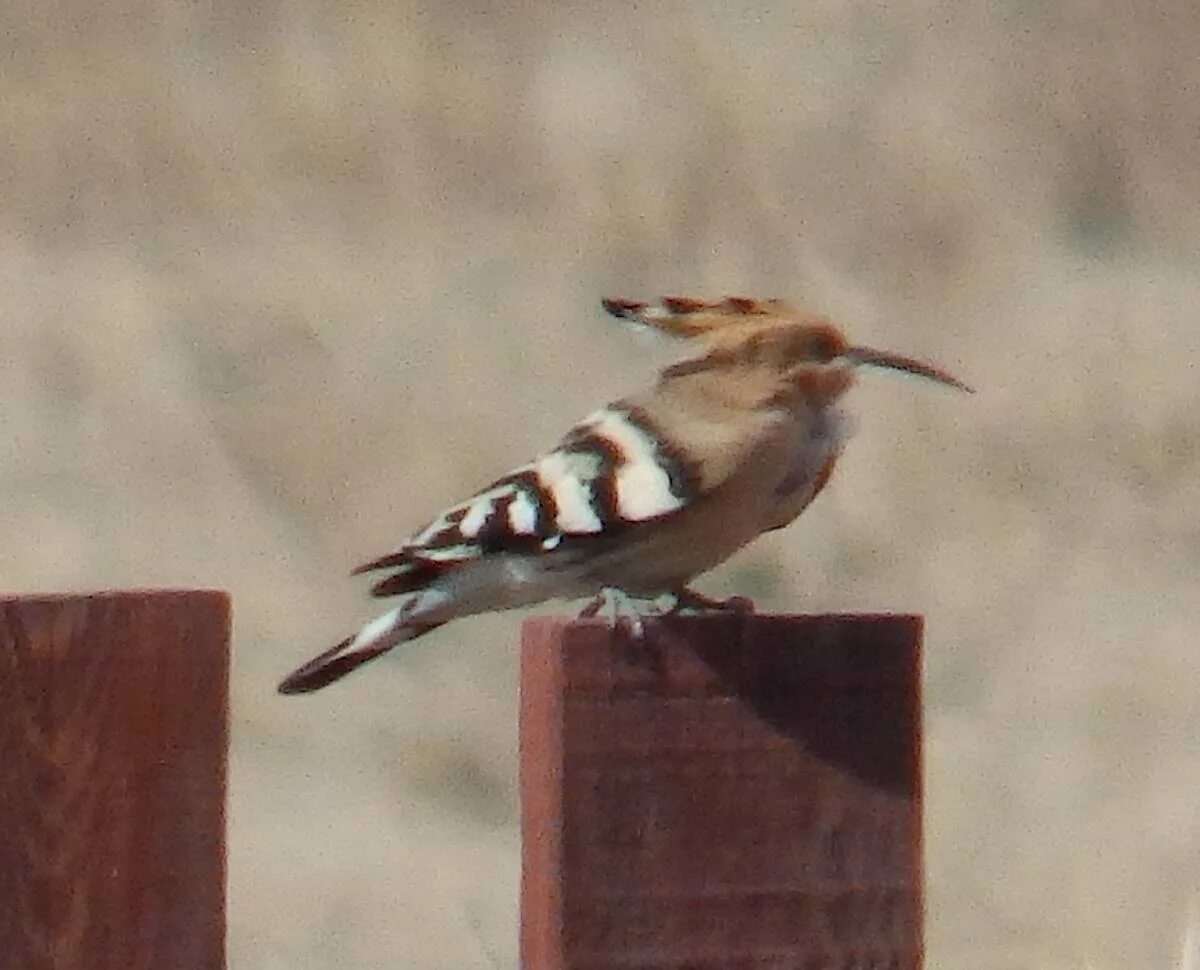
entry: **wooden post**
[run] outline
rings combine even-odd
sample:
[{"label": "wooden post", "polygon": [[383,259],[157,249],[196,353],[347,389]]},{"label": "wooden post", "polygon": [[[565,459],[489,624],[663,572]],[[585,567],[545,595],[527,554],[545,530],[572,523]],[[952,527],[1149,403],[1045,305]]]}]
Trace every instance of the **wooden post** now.
[{"label": "wooden post", "polygon": [[910,970],[922,965],[920,618],[911,616],[718,616],[647,620],[641,642],[601,621],[529,620],[524,629],[520,736],[523,855],[521,970],[818,970],[865,967]]},{"label": "wooden post", "polygon": [[0,598],[0,965],[17,970],[221,970],[224,966],[224,807],[228,721],[229,599],[224,593],[205,591],[142,591],[73,596]]}]

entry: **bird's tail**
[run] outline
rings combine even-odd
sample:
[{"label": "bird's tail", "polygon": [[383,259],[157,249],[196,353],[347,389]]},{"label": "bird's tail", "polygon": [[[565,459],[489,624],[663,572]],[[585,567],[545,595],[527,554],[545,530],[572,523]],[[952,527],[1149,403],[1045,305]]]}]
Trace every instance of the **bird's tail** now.
[{"label": "bird's tail", "polygon": [[[316,691],[340,679],[364,664],[382,655],[398,645],[415,639],[442,625],[446,620],[426,620],[421,617],[426,611],[420,602],[423,594],[416,594],[404,603],[366,624],[356,635],[346,639],[306,663],[284,678],[277,688],[280,694],[291,695]],[[426,597],[430,591],[423,591]]]}]

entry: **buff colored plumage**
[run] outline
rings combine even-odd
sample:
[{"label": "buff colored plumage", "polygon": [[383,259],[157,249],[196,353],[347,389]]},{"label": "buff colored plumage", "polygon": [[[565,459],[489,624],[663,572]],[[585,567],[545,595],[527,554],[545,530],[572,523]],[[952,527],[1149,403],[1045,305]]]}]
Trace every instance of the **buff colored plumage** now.
[{"label": "buff colored plumage", "polygon": [[285,694],[316,691],[392,648],[461,616],[530,605],[552,598],[579,598],[615,588],[640,599],[672,594],[680,605],[707,602],[687,585],[763,533],[790,524],[825,486],[845,442],[847,422],[837,406],[862,364],[900,370],[968,391],[964,384],[926,363],[848,344],[838,329],[781,301],[731,298],[715,303],[669,297],[654,305],[628,300],[603,300],[609,314],[699,344],[699,353],[667,368],[652,388],[604,407],[571,428],[556,447],[444,512],[393,551],[355,570],[380,574],[371,592],[396,599],[393,607],[350,637],[296,670],[279,685]]}]

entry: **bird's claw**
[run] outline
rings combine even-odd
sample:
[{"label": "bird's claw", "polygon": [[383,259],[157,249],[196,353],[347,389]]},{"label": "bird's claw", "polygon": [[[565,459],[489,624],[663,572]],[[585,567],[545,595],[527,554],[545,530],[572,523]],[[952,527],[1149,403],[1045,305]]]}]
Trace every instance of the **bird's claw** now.
[{"label": "bird's claw", "polygon": [[577,616],[578,619],[588,619],[593,618],[599,614],[609,602],[605,592],[601,591],[583,606]]},{"label": "bird's claw", "polygon": [[756,609],[753,601],[747,597],[735,596],[722,600],[709,597],[689,588],[673,592],[674,603],[668,611],[670,615],[716,612],[743,614],[753,613]]},{"label": "bird's claw", "polygon": [[605,612],[608,616],[611,627],[619,631],[639,639],[643,637],[645,630],[642,610],[637,607],[640,601],[618,589],[606,587],[584,606],[578,614],[578,619],[591,619]]},{"label": "bird's claw", "polygon": [[[627,627],[631,624],[640,630],[643,625],[642,619],[645,614],[662,616],[689,615],[718,612],[722,613],[749,614],[756,610],[752,600],[746,597],[734,596],[723,600],[710,597],[689,588],[680,589],[659,597],[655,600],[639,600],[615,588],[605,588],[583,607],[578,614],[579,619],[593,618],[605,611],[610,613],[613,624]],[[639,602],[648,605],[650,609],[638,609]]]}]

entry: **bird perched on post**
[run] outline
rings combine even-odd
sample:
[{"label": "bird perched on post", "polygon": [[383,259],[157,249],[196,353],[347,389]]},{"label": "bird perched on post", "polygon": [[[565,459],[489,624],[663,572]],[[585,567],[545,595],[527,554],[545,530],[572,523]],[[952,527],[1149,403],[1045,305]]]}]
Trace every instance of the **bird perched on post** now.
[{"label": "bird perched on post", "polygon": [[863,365],[903,371],[967,391],[969,387],[934,366],[902,356],[850,345],[835,327],[782,301],[730,298],[715,303],[668,297],[656,304],[605,299],[602,307],[613,316],[699,344],[699,353],[665,369],[653,388],[603,407],[572,428],[555,448],[505,475],[469,499],[449,508],[393,551],[355,570],[381,574],[371,590],[376,597],[397,597],[395,605],[352,636],[294,671],[278,687],[289,694],[318,690],[387,651],[456,618],[562,598],[592,597],[610,589],[648,600],[670,594],[678,606],[719,606],[689,589],[688,584],[764,532],[786,526],[802,512],[827,483],[847,436],[847,423],[837,404]]}]

